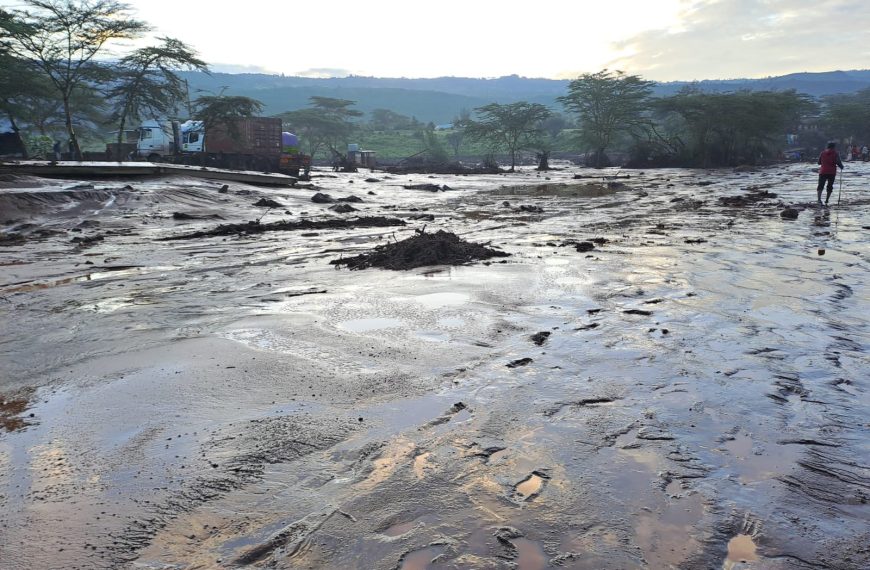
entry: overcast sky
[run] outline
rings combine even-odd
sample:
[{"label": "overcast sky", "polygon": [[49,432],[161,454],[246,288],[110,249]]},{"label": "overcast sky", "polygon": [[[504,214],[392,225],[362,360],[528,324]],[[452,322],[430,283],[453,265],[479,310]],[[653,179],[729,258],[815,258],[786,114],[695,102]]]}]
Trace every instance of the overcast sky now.
[{"label": "overcast sky", "polygon": [[[198,0],[130,0],[136,15],[154,26],[157,34],[173,36],[193,46],[215,70],[276,72],[291,75],[329,76],[350,74],[392,77],[472,76],[487,77],[515,74],[531,77],[568,78],[603,68],[620,69],[657,80],[757,77],[803,71],[870,68],[870,0],[618,0],[614,1],[540,0],[536,2],[508,0],[440,0],[431,3],[376,0],[332,0],[308,2],[262,0],[228,3]],[[21,0],[0,0],[0,6],[21,7]]]}]

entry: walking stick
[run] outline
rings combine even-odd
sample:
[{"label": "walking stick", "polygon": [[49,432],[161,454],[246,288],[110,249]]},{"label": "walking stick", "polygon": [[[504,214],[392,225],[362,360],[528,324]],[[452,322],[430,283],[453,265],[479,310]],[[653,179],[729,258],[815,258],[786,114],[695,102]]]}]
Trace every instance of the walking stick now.
[{"label": "walking stick", "polygon": [[841,175],[838,194],[837,206],[839,206],[842,192],[842,188],[843,182],[844,173],[841,169]]}]

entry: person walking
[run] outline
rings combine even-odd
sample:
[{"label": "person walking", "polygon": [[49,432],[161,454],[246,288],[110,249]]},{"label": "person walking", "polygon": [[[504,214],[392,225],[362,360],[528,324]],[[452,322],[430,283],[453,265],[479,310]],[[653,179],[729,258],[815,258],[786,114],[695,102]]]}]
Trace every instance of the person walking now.
[{"label": "person walking", "polygon": [[837,151],[835,142],[829,142],[826,149],[819,156],[818,163],[820,166],[818,170],[819,175],[817,189],[817,199],[819,205],[823,205],[821,197],[823,188],[827,185],[827,192],[824,204],[826,207],[833,190],[833,186],[836,176],[838,167],[842,170],[844,166]]}]

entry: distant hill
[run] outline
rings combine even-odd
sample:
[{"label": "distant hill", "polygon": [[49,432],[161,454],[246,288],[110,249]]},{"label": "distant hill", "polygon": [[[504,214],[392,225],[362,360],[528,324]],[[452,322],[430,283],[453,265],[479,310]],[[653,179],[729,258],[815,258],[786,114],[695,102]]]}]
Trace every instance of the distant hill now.
[{"label": "distant hill", "polygon": [[[252,97],[261,100],[265,106],[264,113],[271,115],[308,106],[308,97],[316,95],[354,100],[358,109],[368,114],[374,109],[385,108],[426,122],[449,123],[463,108],[470,109],[494,102],[509,103],[523,100],[543,104],[561,110],[556,98],[565,94],[569,81],[521,77],[514,75],[490,79],[451,77],[420,79],[352,76],[340,78],[313,78],[260,74],[238,74],[189,72],[184,74],[189,83],[192,97],[196,96],[198,90],[215,93],[227,86],[227,93]],[[870,70],[856,70],[813,73],[799,73],[760,79],[709,80],[697,82],[668,82],[656,84],[655,94],[661,96],[673,94],[683,87],[692,84],[705,91],[716,92],[743,90],[780,90],[793,89],[816,97],[841,93],[851,93],[870,86]]]}]

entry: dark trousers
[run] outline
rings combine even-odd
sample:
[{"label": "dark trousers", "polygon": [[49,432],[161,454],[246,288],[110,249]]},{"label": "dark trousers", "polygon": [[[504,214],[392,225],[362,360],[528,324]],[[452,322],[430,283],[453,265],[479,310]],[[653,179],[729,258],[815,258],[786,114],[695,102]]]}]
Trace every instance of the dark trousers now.
[{"label": "dark trousers", "polygon": [[833,190],[833,186],[836,175],[836,173],[831,174],[820,174],[818,180],[817,193],[819,201],[821,201],[821,194],[823,189],[827,184],[827,198],[829,198]]}]

